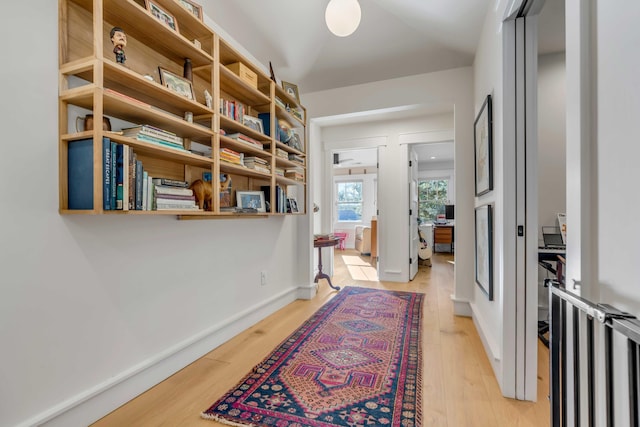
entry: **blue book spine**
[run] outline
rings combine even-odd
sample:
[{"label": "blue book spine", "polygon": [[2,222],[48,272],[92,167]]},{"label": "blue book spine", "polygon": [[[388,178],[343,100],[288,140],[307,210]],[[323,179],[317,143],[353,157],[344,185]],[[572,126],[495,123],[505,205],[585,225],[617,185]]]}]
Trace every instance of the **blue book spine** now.
[{"label": "blue book spine", "polygon": [[68,171],[68,209],[85,209],[89,210],[93,209],[94,196],[93,193],[93,176],[94,172],[93,165],[93,138],[80,140],[70,141],[68,145],[67,155]]},{"label": "blue book spine", "polygon": [[116,174],[115,172],[116,180],[116,210],[123,210],[123,186],[124,182],[123,180],[124,174],[123,168],[124,144],[117,144],[116,149]]},{"label": "blue book spine", "polygon": [[142,210],[143,186],[143,168],[141,160],[136,160],[135,179],[135,210]]},{"label": "blue book spine", "polygon": [[103,172],[103,210],[111,210],[111,204],[110,199],[112,183],[111,168],[111,144],[109,138],[103,137]]},{"label": "blue book spine", "polygon": [[111,210],[116,210],[116,196],[117,192],[116,173],[116,169],[117,143],[111,141],[111,187],[110,202]]}]

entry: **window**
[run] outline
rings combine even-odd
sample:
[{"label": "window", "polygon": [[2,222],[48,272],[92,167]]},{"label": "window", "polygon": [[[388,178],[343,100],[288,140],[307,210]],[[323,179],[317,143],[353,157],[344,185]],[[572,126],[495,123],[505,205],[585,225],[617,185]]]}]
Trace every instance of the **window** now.
[{"label": "window", "polygon": [[336,201],[337,217],[338,221],[360,221],[362,217],[363,202],[362,191],[363,186],[361,181],[336,182]]},{"label": "window", "polygon": [[432,222],[436,220],[437,214],[444,214],[444,205],[448,203],[449,199],[448,194],[449,179],[425,179],[418,182],[418,213],[419,219],[423,222]]}]

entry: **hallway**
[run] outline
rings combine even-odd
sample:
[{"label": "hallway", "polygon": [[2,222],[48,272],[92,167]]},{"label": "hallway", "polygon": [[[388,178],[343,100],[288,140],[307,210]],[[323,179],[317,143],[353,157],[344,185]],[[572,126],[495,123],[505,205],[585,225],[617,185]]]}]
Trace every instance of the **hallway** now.
[{"label": "hallway", "polygon": [[[334,259],[335,272],[331,282],[338,286],[358,286],[426,293],[423,317],[423,404],[422,425],[432,427],[503,427],[522,426],[541,427],[549,425],[548,383],[548,350],[539,344],[538,402],[532,403],[503,398],[471,318],[453,317],[453,306],[450,298],[453,286],[453,265],[449,262],[454,257],[450,254],[434,254],[432,267],[420,266],[416,278],[408,283],[377,282],[365,275],[357,280],[351,277],[349,265],[368,264],[371,257],[362,257],[355,250],[335,251]],[[232,339],[94,424],[95,427],[118,426],[223,426],[217,422],[200,419],[200,412],[206,409],[221,395],[233,386],[296,328],[336,293],[322,279],[317,297],[310,301],[295,301]],[[364,270],[356,269],[358,275]]]}]

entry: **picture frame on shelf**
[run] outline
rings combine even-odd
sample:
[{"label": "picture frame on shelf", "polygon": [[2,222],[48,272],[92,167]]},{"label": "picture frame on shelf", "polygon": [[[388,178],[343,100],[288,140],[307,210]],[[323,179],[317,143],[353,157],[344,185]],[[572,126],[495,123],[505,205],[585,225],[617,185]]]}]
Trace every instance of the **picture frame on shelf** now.
[{"label": "picture frame on shelf", "polygon": [[195,96],[192,82],[185,78],[166,69],[159,67],[159,72],[160,76],[161,84],[166,87],[170,90],[179,94],[193,101],[195,100]]},{"label": "picture frame on shelf", "polygon": [[242,208],[255,208],[259,212],[266,212],[266,209],[264,192],[260,191],[236,191],[237,207]]},{"label": "picture frame on shelf", "polygon": [[243,125],[244,125],[258,132],[263,133],[264,133],[262,120],[256,117],[245,115],[243,117]]},{"label": "picture frame on shelf", "polygon": [[299,131],[296,129],[292,129],[292,136],[289,142],[289,145],[293,148],[299,151],[304,151],[303,148],[302,139],[301,139]]},{"label": "picture frame on shelf", "polygon": [[492,209],[491,205],[485,205],[475,208],[475,282],[488,297],[489,301],[493,301],[493,226]]},{"label": "picture frame on shelf", "polygon": [[170,28],[177,32],[178,30],[178,25],[177,21],[173,15],[169,13],[158,5],[155,1],[151,0],[145,0],[145,7],[151,14],[153,16],[161,22],[168,26]]},{"label": "picture frame on shelf", "polygon": [[474,125],[475,187],[475,195],[480,196],[487,193],[493,189],[493,152],[492,141],[493,137],[492,126],[492,106],[491,95],[487,95],[477,116]]},{"label": "picture frame on shelf", "polygon": [[294,198],[289,198],[287,199],[288,209],[289,207],[288,211],[291,213],[298,213],[299,211],[297,203],[297,200]]},{"label": "picture frame on shelf", "polygon": [[202,22],[203,22],[203,10],[202,6],[195,3],[189,0],[178,0],[178,1],[182,7],[183,7],[196,17]]},{"label": "picture frame on shelf", "polygon": [[294,84],[283,80],[281,83],[282,83],[282,87],[284,91],[299,103],[300,103],[299,93],[297,85]]}]

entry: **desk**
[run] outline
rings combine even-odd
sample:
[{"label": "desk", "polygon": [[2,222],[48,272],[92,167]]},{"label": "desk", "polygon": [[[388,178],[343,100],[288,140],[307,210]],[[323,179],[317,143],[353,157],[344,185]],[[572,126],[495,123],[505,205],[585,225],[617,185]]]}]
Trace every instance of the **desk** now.
[{"label": "desk", "polygon": [[322,268],[322,247],[332,247],[340,242],[340,238],[332,238],[330,239],[314,239],[314,247],[318,249],[318,263],[318,272],[314,279],[314,283],[318,283],[318,279],[326,279],[330,287],[336,290],[340,290],[340,287],[332,285],[330,278],[327,274],[323,273]]},{"label": "desk", "polygon": [[433,252],[436,253],[437,244],[446,244],[450,245],[450,252],[454,252],[454,224],[449,223],[445,224],[441,224],[433,223]]},{"label": "desk", "polygon": [[558,261],[558,255],[566,257],[566,249],[554,248],[538,247],[538,258],[539,262],[542,261]]}]

